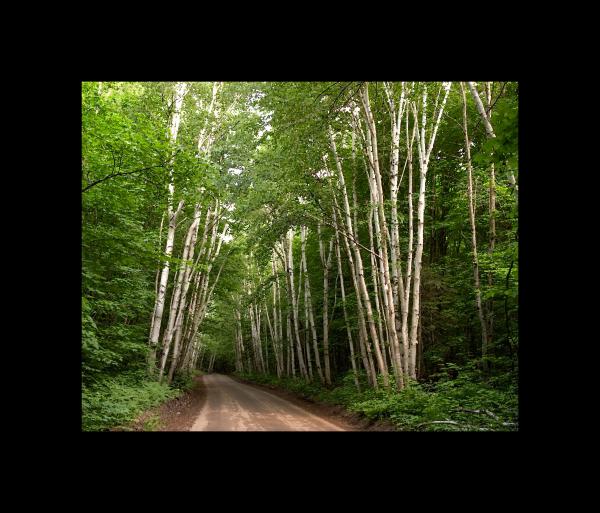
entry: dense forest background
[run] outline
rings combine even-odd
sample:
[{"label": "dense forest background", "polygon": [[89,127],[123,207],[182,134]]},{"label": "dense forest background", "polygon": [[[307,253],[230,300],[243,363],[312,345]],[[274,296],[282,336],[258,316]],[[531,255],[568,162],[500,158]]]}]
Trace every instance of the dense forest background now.
[{"label": "dense forest background", "polygon": [[312,398],[339,404],[372,419],[387,419],[401,430],[516,430],[518,426],[519,331],[518,326],[518,119],[519,85],[513,82],[82,82],[82,429],[106,430],[130,421],[141,411],[182,393],[198,371],[232,373],[254,382],[274,384]]}]

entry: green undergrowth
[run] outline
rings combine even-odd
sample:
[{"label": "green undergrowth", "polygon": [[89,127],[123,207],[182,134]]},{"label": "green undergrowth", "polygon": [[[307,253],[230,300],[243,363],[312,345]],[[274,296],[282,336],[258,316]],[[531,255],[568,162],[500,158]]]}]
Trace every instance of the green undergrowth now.
[{"label": "green undergrowth", "polygon": [[138,373],[112,378],[105,378],[95,386],[84,386],[82,390],[82,431],[106,431],[112,428],[123,426],[132,421],[147,409],[157,406],[166,401],[175,398],[193,386],[193,378],[195,374],[176,376],[171,385],[145,379]]},{"label": "green undergrowth", "polygon": [[493,380],[483,381],[473,368],[459,368],[451,365],[459,374],[453,379],[443,379],[433,383],[412,383],[400,392],[393,389],[387,390],[381,386],[377,390],[367,387],[365,376],[361,376],[361,392],[357,391],[352,373],[348,373],[330,388],[325,388],[317,382],[307,383],[303,379],[256,374],[237,374],[240,378],[260,384],[275,386],[292,392],[306,399],[342,406],[367,418],[372,421],[383,420],[391,422],[400,431],[516,431],[518,427],[518,397],[516,383],[503,384],[502,388],[495,387]]}]

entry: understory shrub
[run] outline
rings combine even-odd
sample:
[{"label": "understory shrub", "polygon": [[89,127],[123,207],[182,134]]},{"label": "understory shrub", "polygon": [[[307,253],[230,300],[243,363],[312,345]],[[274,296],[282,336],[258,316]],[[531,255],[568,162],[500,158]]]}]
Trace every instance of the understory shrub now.
[{"label": "understory shrub", "polygon": [[122,377],[104,380],[100,385],[91,388],[84,386],[82,394],[82,430],[87,431],[104,431],[133,420],[139,413],[164,401],[176,397],[181,392],[164,384],[153,381],[146,381],[134,383]]}]

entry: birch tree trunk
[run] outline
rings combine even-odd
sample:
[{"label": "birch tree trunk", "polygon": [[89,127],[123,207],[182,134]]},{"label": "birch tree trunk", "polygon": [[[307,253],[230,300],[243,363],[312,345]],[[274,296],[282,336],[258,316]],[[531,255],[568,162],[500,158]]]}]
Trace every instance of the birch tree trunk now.
[{"label": "birch tree trunk", "polygon": [[[170,181],[168,189],[168,211],[169,225],[165,250],[165,254],[166,260],[161,275],[159,290],[155,301],[154,314],[151,323],[151,328],[149,340],[150,349],[148,360],[148,372],[152,376],[155,371],[156,354],[158,346],[158,342],[159,338],[169,273],[169,259],[171,255],[173,247],[177,217],[184,205],[183,199],[179,204],[177,210],[173,212],[174,180],[174,169],[171,165],[170,174]],[[175,146],[181,118],[181,109],[184,97],[187,90],[187,83],[180,82],[175,86],[174,103],[174,108],[169,129],[169,136],[171,145]]]},{"label": "birch tree trunk", "polygon": [[289,229],[287,237],[287,261],[286,265],[287,269],[288,287],[290,295],[293,326],[294,330],[294,334],[296,341],[296,348],[299,368],[302,377],[308,381],[309,378],[303,356],[299,333],[298,312],[298,305],[294,289],[293,266],[293,246],[294,229]]},{"label": "birch tree trunk", "polygon": [[[355,385],[359,393],[361,391],[357,368],[353,342],[347,310],[344,280],[342,263],[339,244],[339,235],[337,229],[337,222],[335,210],[334,210],[333,214],[336,227],[335,236],[336,241],[335,246],[337,260],[338,272],[342,301],[342,307],[350,351],[350,355]],[[367,367],[367,362],[364,361],[365,367]],[[370,372],[367,368],[367,374]]]},{"label": "birch tree trunk", "polygon": [[212,93],[212,98],[207,111],[207,120],[199,135],[198,142],[198,152],[209,155],[213,140],[211,136],[212,134],[211,118],[214,114],[218,117],[217,102],[217,97],[223,86],[223,82],[213,82]]},{"label": "birch tree trunk", "polygon": [[[304,343],[304,354],[306,358],[305,364],[307,365],[309,380],[313,381],[313,372],[309,346],[310,330],[308,304],[306,287],[304,289],[304,298],[303,302],[304,306],[304,325],[301,325],[300,317],[298,312],[299,326],[299,333],[303,333],[301,339]],[[302,296],[302,284],[304,275],[305,275],[303,267],[304,263],[303,254],[302,252],[299,264],[298,284],[296,297],[297,301],[298,311],[300,311],[300,303]],[[303,235],[303,227],[301,227],[301,239]]]},{"label": "birch tree trunk", "polygon": [[[493,161],[490,167],[489,202],[489,234],[488,253],[491,259],[495,248],[496,232],[496,198],[495,175],[495,167]],[[488,339],[491,345],[493,340],[494,322],[494,299],[490,298],[487,305]],[[491,118],[492,112],[492,83],[487,81],[486,88],[486,94],[488,114]],[[491,270],[488,274],[488,285],[491,289],[493,285],[493,273]]]},{"label": "birch tree trunk", "polygon": [[218,242],[214,250],[215,245],[216,223],[213,227],[213,236],[211,239],[211,243],[206,252],[205,271],[197,274],[196,281],[196,290],[192,304],[193,305],[188,314],[191,319],[189,331],[183,344],[194,339],[206,313],[214,288],[218,282],[224,263],[222,263],[213,284],[209,288],[210,276],[214,262],[219,255],[223,240],[228,230],[228,223],[225,223],[223,230],[219,237]]},{"label": "birch tree trunk", "polygon": [[235,344],[236,362],[236,372],[240,373],[244,372],[242,356],[242,334],[241,315],[237,307],[234,311],[235,326],[236,346]]},{"label": "birch tree trunk", "polygon": [[[159,280],[161,273],[161,269],[160,264],[156,272],[155,287],[155,297],[158,297],[159,287]],[[164,216],[164,212],[161,218],[161,223],[159,233],[159,246],[158,250],[160,253],[162,246],[162,234],[165,214]],[[154,309],[152,315],[150,333],[152,333],[154,328],[155,318],[157,305],[155,301]]]},{"label": "birch tree trunk", "polygon": [[319,223],[318,227],[320,256],[323,268],[323,346],[325,369],[325,381],[327,385],[331,385],[331,372],[330,367],[329,344],[328,308],[329,275],[331,267],[331,260],[333,245],[333,238],[330,239],[328,252],[326,257],[324,250],[323,242],[321,238],[321,228]]},{"label": "birch tree trunk", "polygon": [[274,355],[276,359],[276,365],[278,378],[283,376],[283,352],[281,343],[282,339],[281,332],[281,317],[280,300],[278,303],[279,283],[275,256],[274,254],[271,261],[273,276],[272,292],[273,300],[272,306],[273,320],[273,333],[272,337],[273,341]]},{"label": "birch tree trunk", "polygon": [[[408,315],[410,303],[410,294],[412,283],[413,245],[413,220],[414,216],[413,207],[413,166],[412,162],[413,156],[413,144],[416,133],[417,126],[415,122],[410,142],[407,130],[407,153],[409,173],[408,178],[408,246],[407,268],[404,303],[402,307],[402,338],[405,357],[403,361],[403,370],[405,375],[409,376],[409,348],[408,325]],[[406,115],[406,125],[408,128],[408,119],[409,113],[407,108]]]},{"label": "birch tree trunk", "polygon": [[[277,316],[278,320],[276,328],[277,329],[277,333],[279,349],[279,354],[281,361],[280,363],[283,374],[284,364],[284,355],[283,334],[283,330],[281,294],[281,288],[279,282],[279,274],[278,271],[276,275],[275,282],[276,286],[277,308]],[[277,266],[275,268],[277,272]]]},{"label": "birch tree trunk", "polygon": [[[277,331],[276,324],[274,327],[275,318],[271,324],[268,305],[265,303],[264,307],[265,311],[265,316],[267,325],[271,338],[273,353],[275,360],[275,365],[276,369],[277,377],[280,378],[282,374],[280,363],[278,355],[277,338],[276,330]],[[267,373],[268,371],[268,358],[267,360]],[[268,357],[268,351],[267,354]]]},{"label": "birch tree trunk", "polygon": [[404,386],[404,379],[402,371],[402,363],[400,359],[400,350],[397,332],[395,328],[395,314],[391,280],[390,277],[387,247],[388,233],[383,202],[383,191],[381,175],[379,164],[376,125],[370,105],[368,89],[368,83],[364,83],[361,92],[361,99],[368,129],[366,134],[367,154],[372,172],[371,186],[373,198],[376,202],[378,217],[378,222],[375,226],[381,270],[380,272],[386,310],[387,325],[391,327],[389,333],[391,338],[390,343],[393,347],[392,352],[394,359],[394,367],[397,387],[400,391]]},{"label": "birch tree trunk", "polygon": [[[174,373],[179,364],[181,344],[180,344],[183,332],[183,322],[185,315],[187,303],[187,295],[190,284],[192,280],[192,269],[189,263],[185,263],[185,270],[183,280],[183,288],[180,299],[174,328],[174,335],[175,339],[174,344],[173,355],[168,375],[168,383],[172,382]],[[200,205],[197,205],[193,223],[191,228],[192,234],[189,251],[185,260],[192,261],[194,257],[194,251],[200,220]]]},{"label": "birch tree trunk", "polygon": [[373,317],[373,313],[370,299],[364,277],[364,271],[361,254],[356,241],[357,240],[352,227],[351,213],[341,163],[338,156],[332,130],[329,128],[331,148],[335,159],[338,172],[338,178],[343,196],[347,227],[346,228],[352,242],[354,251],[354,255],[357,267],[356,272],[359,286],[365,308],[367,320],[375,351],[377,362],[382,376],[384,387],[389,388],[389,380],[388,369],[384,364],[375,322]]},{"label": "birch tree trunk", "polygon": [[[383,314],[380,304],[380,291],[377,277],[378,275],[378,265],[377,261],[373,235],[373,219],[374,213],[373,203],[372,203],[368,220],[368,226],[370,247],[371,251],[370,255],[371,261],[371,276],[373,284],[375,306],[375,310],[377,318],[377,324],[379,337],[385,347],[386,335],[387,331],[384,331],[382,324],[382,319],[385,319],[385,314]],[[386,352],[384,347],[382,352],[384,357],[384,364],[387,368]],[[392,350],[388,342],[387,347]]]},{"label": "birch tree trunk", "polygon": [[397,199],[400,182],[398,178],[399,162],[399,152],[402,116],[405,108],[405,94],[404,81],[401,85],[401,95],[396,118],[395,116],[395,104],[392,93],[384,82],[384,88],[388,100],[391,123],[391,153],[390,178],[391,238],[390,250],[391,264],[391,283],[395,316],[395,331],[401,334],[402,345],[399,349],[402,366],[399,372],[407,373],[408,339],[407,341],[406,319],[399,314],[406,310],[406,299],[402,274]]},{"label": "birch tree trunk", "polygon": [[482,306],[480,284],[479,266],[478,262],[476,230],[475,215],[475,210],[473,198],[473,189],[472,168],[470,148],[470,142],[468,134],[467,109],[467,104],[464,83],[460,83],[463,99],[463,129],[465,137],[465,146],[467,166],[469,209],[469,216],[471,227],[471,237],[473,257],[473,268],[477,310],[481,326],[482,338],[482,359],[484,372],[488,370],[487,354],[488,348],[488,337],[486,324]]},{"label": "birch tree trunk", "polygon": [[[417,126],[417,145],[419,152],[420,178],[419,194],[417,218],[418,222],[417,233],[417,243],[415,255],[414,270],[412,317],[410,337],[410,345],[409,374],[412,379],[417,380],[416,362],[418,339],[418,328],[420,317],[420,283],[423,246],[426,177],[430,158],[434,143],[450,88],[452,83],[444,84],[445,93],[444,98],[439,110],[437,118],[434,123],[428,143],[426,139],[427,85],[425,85],[423,97],[421,134]],[[415,112],[415,123],[419,123],[416,111],[416,107],[413,102],[413,108]]]},{"label": "birch tree trunk", "polygon": [[162,379],[172,340],[180,304],[180,297],[183,288],[187,293],[187,287],[190,285],[188,280],[190,268],[186,262],[189,258],[193,258],[193,248],[199,222],[200,206],[196,204],[194,219],[188,230],[186,237],[182,255],[182,263],[178,273],[176,284],[173,292],[171,306],[169,314],[168,323],[163,336],[163,351],[159,374],[159,381]]},{"label": "birch tree trunk", "polygon": [[[307,230],[306,226],[301,226],[301,233],[302,267],[303,270],[305,285],[305,307],[307,314],[307,320],[310,325],[310,329],[312,336],[316,367],[317,367],[317,372],[322,383],[324,380],[323,373],[321,365],[316,328],[314,317],[310,285],[307,267],[305,247],[306,249],[306,236]],[[307,327],[307,339],[308,337],[308,325]]]},{"label": "birch tree trunk", "polygon": [[358,272],[347,238],[344,238],[346,253],[349,259],[351,274],[355,290],[357,305],[357,312],[359,324],[359,344],[364,368],[370,383],[374,388],[378,388],[377,374],[375,369],[375,365],[373,359],[372,352],[366,325],[365,314],[361,296],[362,292],[359,282]]},{"label": "birch tree trunk", "polygon": [[[488,115],[486,112],[480,97],[478,93],[474,82],[467,82],[469,88],[472,96],[475,102],[476,107],[482,119],[488,138],[494,138],[496,137]],[[511,169],[509,175],[509,179],[515,193],[515,199],[518,206],[518,186],[515,179],[514,174]]]}]

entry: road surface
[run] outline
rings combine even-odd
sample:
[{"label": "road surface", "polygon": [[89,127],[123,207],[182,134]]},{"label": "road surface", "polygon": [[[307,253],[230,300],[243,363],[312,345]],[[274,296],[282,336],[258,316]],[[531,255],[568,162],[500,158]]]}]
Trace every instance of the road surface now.
[{"label": "road surface", "polygon": [[217,374],[202,375],[202,378],[206,392],[206,402],[190,431],[345,431],[343,429],[322,418],[279,397],[265,391],[238,382],[225,375]]}]

